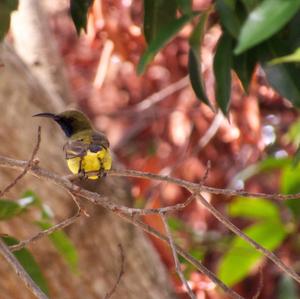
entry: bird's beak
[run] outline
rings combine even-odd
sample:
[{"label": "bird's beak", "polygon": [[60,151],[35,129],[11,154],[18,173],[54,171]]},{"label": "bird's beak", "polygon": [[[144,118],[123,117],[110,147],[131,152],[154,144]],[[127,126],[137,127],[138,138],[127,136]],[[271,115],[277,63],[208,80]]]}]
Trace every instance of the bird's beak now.
[{"label": "bird's beak", "polygon": [[55,120],[57,117],[55,114],[51,113],[39,113],[32,116],[33,117],[43,117],[50,118]]}]

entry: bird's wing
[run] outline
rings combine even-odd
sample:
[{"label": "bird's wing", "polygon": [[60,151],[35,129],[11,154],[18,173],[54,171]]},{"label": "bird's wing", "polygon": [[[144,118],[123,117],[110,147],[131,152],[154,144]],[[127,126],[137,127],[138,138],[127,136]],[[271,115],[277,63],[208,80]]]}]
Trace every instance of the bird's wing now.
[{"label": "bird's wing", "polygon": [[106,149],[109,147],[109,142],[105,135],[99,132],[92,132],[91,136],[87,139],[69,140],[68,141],[64,146],[64,151],[66,155],[66,159],[69,159],[77,157],[84,157],[86,154],[88,150],[95,153],[101,151],[103,148]]},{"label": "bird's wing", "polygon": [[89,150],[92,152],[97,152],[103,149],[103,148],[106,149],[109,147],[109,142],[106,136],[103,134],[99,132],[93,132],[91,138],[91,142],[89,146]]},{"label": "bird's wing", "polygon": [[74,140],[69,140],[64,146],[63,148],[66,155],[66,159],[71,159],[77,157],[83,157],[85,156],[87,151],[89,148],[89,144],[85,143],[80,140],[72,141]]}]

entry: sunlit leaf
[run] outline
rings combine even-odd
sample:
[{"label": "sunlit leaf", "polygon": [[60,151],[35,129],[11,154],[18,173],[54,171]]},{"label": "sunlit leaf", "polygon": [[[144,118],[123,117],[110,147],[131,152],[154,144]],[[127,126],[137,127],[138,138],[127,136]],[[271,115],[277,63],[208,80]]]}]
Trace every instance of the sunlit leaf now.
[{"label": "sunlit leaf", "polygon": [[12,218],[17,215],[21,213],[24,209],[23,207],[16,202],[14,201],[2,199],[0,201],[0,220],[4,220]]},{"label": "sunlit leaf", "polygon": [[[299,166],[295,167],[292,165],[285,167],[282,172],[280,180],[280,192],[284,194],[292,194],[299,193],[300,191],[300,168]],[[299,220],[300,218],[300,200],[298,199],[290,199],[285,201],[284,200],[284,204],[288,206],[297,220]]]},{"label": "sunlit leaf", "polygon": [[189,40],[190,47],[189,51],[188,62],[189,77],[191,82],[192,87],[198,99],[199,99],[208,105],[210,105],[209,99],[207,97],[205,90],[205,86],[203,82],[201,67],[201,45],[205,31],[205,26],[207,18],[207,14],[203,14],[200,18],[198,23],[195,28]]},{"label": "sunlit leaf", "polygon": [[143,54],[141,58],[137,67],[137,70],[138,74],[142,74],[147,66],[152,60],[162,47],[163,48],[183,27],[183,26],[193,19],[198,13],[194,13],[190,15],[184,15],[181,17],[171,22],[163,28],[161,28],[157,35],[155,39],[154,38],[148,46],[148,47]]},{"label": "sunlit leaf", "polygon": [[242,27],[240,33],[237,46],[234,53],[239,54],[252,47],[265,40],[281,29],[297,12],[300,7],[300,0],[264,0],[251,12]]},{"label": "sunlit leaf", "polygon": [[[13,252],[13,253],[25,270],[33,280],[41,289],[45,294],[49,295],[49,292],[47,284],[39,266],[32,255],[27,249],[23,248],[23,249]],[[12,237],[4,236],[6,237],[2,237],[3,241],[9,246],[14,245],[19,243],[19,241]]]},{"label": "sunlit leaf", "polygon": [[230,103],[231,91],[231,78],[232,56],[232,39],[228,34],[224,32],[218,42],[216,52],[214,58],[213,66],[216,84],[216,100],[220,108],[224,115],[227,115]]},{"label": "sunlit leaf", "polygon": [[[235,237],[227,253],[220,260],[218,272],[218,276],[223,282],[229,286],[236,284],[248,275],[250,271],[262,261],[263,255],[242,239]],[[282,242],[286,236],[286,232],[283,225],[279,222],[274,222],[270,221],[253,225],[250,227],[244,230],[244,233],[266,248],[271,251],[275,250]]]},{"label": "sunlit leaf", "polygon": [[295,52],[289,55],[284,56],[272,59],[270,62],[270,64],[288,63],[295,62],[300,62],[300,48],[299,48],[295,50]]},{"label": "sunlit leaf", "polygon": [[10,27],[10,18],[11,12],[17,9],[18,5],[18,0],[1,0],[0,3],[0,41],[4,38]]},{"label": "sunlit leaf", "polygon": [[258,198],[238,197],[228,205],[228,212],[230,216],[237,217],[243,217],[252,219],[274,221],[278,221],[280,218],[278,207],[272,202],[265,199]]},{"label": "sunlit leaf", "polygon": [[[78,273],[78,254],[76,249],[73,243],[69,237],[62,231],[56,231],[49,235],[49,238],[52,242],[55,247],[67,263],[72,271],[76,273],[77,271]],[[40,221],[36,223],[43,229],[43,230],[48,229],[52,226],[52,224],[48,222],[44,221]]]},{"label": "sunlit leaf", "polygon": [[293,143],[296,146],[300,145],[300,119],[299,119],[295,121],[289,126],[288,132],[285,135],[285,139],[289,142]]},{"label": "sunlit leaf", "polygon": [[82,28],[85,32],[86,31],[87,21],[87,17],[88,11],[90,7],[93,3],[93,0],[71,0],[70,3],[70,13],[78,35],[79,35]]}]

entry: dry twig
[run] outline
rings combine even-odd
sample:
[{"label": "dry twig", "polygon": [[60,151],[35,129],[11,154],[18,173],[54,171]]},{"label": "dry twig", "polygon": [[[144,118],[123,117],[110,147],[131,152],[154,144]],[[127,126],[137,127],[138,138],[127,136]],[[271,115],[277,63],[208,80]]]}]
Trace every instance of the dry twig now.
[{"label": "dry twig", "polygon": [[19,276],[26,286],[37,298],[42,299],[46,299],[48,298],[36,284],[22,266],[16,258],[9,249],[8,247],[0,237],[0,252],[2,255],[6,260],[13,268],[18,276]]},{"label": "dry twig", "polygon": [[[93,203],[100,205],[112,211],[124,219],[132,223],[136,226],[164,241],[170,243],[167,237],[161,234],[150,226],[132,216],[136,214],[129,208],[117,205],[107,199],[96,193],[91,192],[84,189],[80,189],[69,180],[54,173],[46,170],[36,165],[30,169],[30,173],[46,180],[54,183],[79,196],[87,199]],[[244,299],[241,296],[228,287],[200,262],[187,253],[181,248],[175,244],[176,251],[183,257],[197,268],[201,272],[206,275],[226,293],[232,298],[237,299]],[[26,161],[22,161],[11,159],[6,157],[0,156],[0,166],[18,169],[23,169],[26,165]],[[125,176],[124,172],[120,170],[120,176]],[[144,209],[140,214],[142,216],[147,209]],[[184,181],[178,179],[170,178],[171,181],[174,180]],[[116,176],[118,172],[114,171],[114,175]],[[166,181],[165,177],[163,177],[162,181]],[[151,176],[157,177],[153,173]],[[142,175],[139,171],[138,175]]]},{"label": "dry twig", "polygon": [[192,299],[196,299],[196,298],[188,283],[183,274],[181,269],[181,265],[178,258],[176,250],[174,241],[172,236],[164,213],[160,213],[161,218],[163,222],[167,236],[168,237],[170,246],[174,260],[175,264],[176,271],[181,280],[181,281],[187,290],[188,293],[190,298]]},{"label": "dry twig", "polygon": [[61,222],[45,230],[41,231],[35,235],[25,240],[19,242],[18,244],[10,246],[10,249],[12,252],[17,251],[25,247],[29,244],[38,240],[44,237],[45,236],[49,235],[56,231],[64,228],[70,225],[76,221],[79,216],[80,218],[81,214],[81,209],[79,209],[75,215],[69,218],[68,218]]},{"label": "dry twig", "polygon": [[37,153],[38,152],[41,140],[41,128],[39,125],[38,129],[37,138],[37,142],[33,150],[31,157],[27,163],[26,167],[23,170],[16,178],[1,191],[0,192],[0,197],[1,197],[17,184],[17,182],[23,178],[34,163],[34,160]]},{"label": "dry twig", "polygon": [[[204,191],[216,194],[237,195],[244,195],[254,197],[262,197],[274,199],[279,199],[300,198],[300,194],[289,195],[273,194],[266,195],[261,193],[251,193],[243,191],[237,191],[224,189],[220,189],[203,186],[180,179],[132,170],[113,170],[108,173],[108,175],[118,176],[137,177],[158,180],[176,184],[185,188],[193,194],[195,193],[203,205],[220,221],[236,234],[241,237],[272,261],[281,269],[295,280],[300,283],[300,276],[288,267],[274,254],[263,247],[243,233],[209,203],[207,202],[199,192]],[[132,209],[112,203],[108,199],[101,196],[100,195],[83,189],[78,191],[70,181],[35,165],[29,171],[39,177],[42,177],[55,183],[63,187],[72,192],[75,192],[77,196],[83,197],[96,204],[98,204],[120,215],[121,214],[138,214],[142,215],[149,212],[147,209],[142,209],[138,212],[139,209],[133,211]],[[26,161],[19,161],[0,156],[0,166],[15,168],[23,168],[27,165]]]},{"label": "dry twig", "polygon": [[125,272],[124,269],[124,265],[125,257],[122,245],[120,244],[118,244],[118,246],[120,254],[120,271],[118,275],[117,279],[111,290],[105,295],[104,299],[109,299],[114,293],[121,280],[121,279]]}]

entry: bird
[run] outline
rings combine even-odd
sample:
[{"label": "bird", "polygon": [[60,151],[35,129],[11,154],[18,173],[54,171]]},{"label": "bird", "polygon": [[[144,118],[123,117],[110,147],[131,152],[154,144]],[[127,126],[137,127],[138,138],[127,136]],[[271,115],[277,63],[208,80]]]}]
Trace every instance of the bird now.
[{"label": "bird", "polygon": [[85,114],[77,110],[67,110],[58,114],[44,112],[33,115],[33,117],[45,117],[54,120],[61,128],[67,138],[67,142],[63,147],[68,168],[73,174],[77,175],[81,178],[85,178],[93,180],[97,180],[97,179],[105,176],[112,166],[112,159],[109,147],[109,142],[106,136],[93,128],[90,121]]}]

